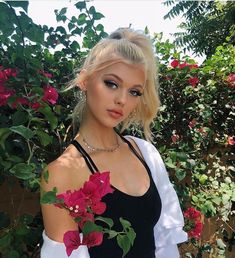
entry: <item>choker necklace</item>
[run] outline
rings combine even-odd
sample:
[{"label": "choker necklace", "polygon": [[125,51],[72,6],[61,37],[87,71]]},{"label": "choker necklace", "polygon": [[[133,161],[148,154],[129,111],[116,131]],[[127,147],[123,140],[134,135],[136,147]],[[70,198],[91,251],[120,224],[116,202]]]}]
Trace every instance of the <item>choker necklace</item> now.
[{"label": "choker necklace", "polygon": [[118,141],[118,136],[117,139],[117,143],[114,147],[110,148],[98,148],[93,146],[89,144],[82,134],[80,132],[80,134],[82,137],[84,143],[88,150],[92,152],[113,152],[117,151],[117,150],[120,146],[119,142]]}]

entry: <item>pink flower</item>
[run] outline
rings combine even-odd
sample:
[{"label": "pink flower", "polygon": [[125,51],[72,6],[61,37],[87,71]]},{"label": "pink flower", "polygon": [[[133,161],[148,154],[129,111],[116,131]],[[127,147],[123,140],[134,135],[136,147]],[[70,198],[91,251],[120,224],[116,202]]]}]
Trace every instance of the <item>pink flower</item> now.
[{"label": "pink flower", "polygon": [[189,83],[194,87],[199,83],[199,79],[196,77],[190,77],[188,80]]},{"label": "pink flower", "polygon": [[179,63],[179,68],[182,69],[189,66],[189,64],[185,62],[180,64]]},{"label": "pink flower", "polygon": [[11,105],[13,109],[14,107],[14,109],[18,107],[19,104],[24,105],[29,105],[29,101],[25,98],[23,97],[19,97],[21,98],[17,98]]},{"label": "pink flower", "polygon": [[196,64],[190,64],[188,65],[190,69],[197,69],[198,67],[198,65]]},{"label": "pink flower", "polygon": [[3,106],[7,104],[7,102],[8,98],[15,94],[15,91],[13,90],[9,90],[5,88],[2,86],[0,89],[0,106]]},{"label": "pink flower", "polygon": [[189,123],[188,127],[189,125],[189,128],[191,128],[195,127],[196,123],[197,125],[197,120],[196,119],[192,119]]},{"label": "pink flower", "polygon": [[3,83],[8,79],[8,78],[5,72],[0,70],[0,82]]},{"label": "pink flower", "polygon": [[80,236],[78,231],[68,231],[64,234],[63,241],[66,247],[66,252],[69,257],[73,251],[74,250],[78,248],[82,243],[81,242]]},{"label": "pink flower", "polygon": [[84,235],[83,242],[83,244],[88,246],[88,248],[91,247],[96,246],[101,244],[103,240],[103,233],[101,232],[94,232],[90,233],[86,235]]},{"label": "pink flower", "polygon": [[235,137],[233,136],[229,136],[227,140],[227,143],[230,145],[235,145]]},{"label": "pink flower", "polygon": [[184,215],[186,218],[193,219],[201,218],[201,214],[200,211],[199,211],[192,207],[189,207],[184,213]]},{"label": "pink flower", "polygon": [[17,70],[16,69],[8,68],[4,70],[5,74],[6,74],[7,78],[12,77],[16,77],[17,75]]},{"label": "pink flower", "polygon": [[227,79],[228,85],[230,87],[234,88],[235,86],[235,74],[233,73],[229,75]]},{"label": "pink flower", "polygon": [[202,231],[203,227],[203,225],[201,221],[196,221],[193,229],[188,232],[189,237],[196,238],[194,239],[199,239],[201,236]]},{"label": "pink flower", "polygon": [[175,143],[176,143],[180,138],[178,134],[173,134],[171,137],[172,142]]},{"label": "pink flower", "polygon": [[100,173],[96,173],[92,175],[91,175],[89,180],[94,183],[97,187],[99,191],[101,198],[105,195],[109,193],[113,193],[114,189],[113,190],[110,186],[110,172],[106,172],[108,171]]},{"label": "pink flower", "polygon": [[41,106],[42,105],[38,102],[33,102],[35,103],[31,103],[30,105],[32,109],[36,110],[40,108]]},{"label": "pink flower", "polygon": [[58,93],[56,89],[54,87],[50,86],[46,86],[44,89],[44,95],[42,99],[43,100],[52,103],[50,104],[55,104],[57,101],[58,97]]},{"label": "pink flower", "polygon": [[179,66],[179,61],[175,59],[169,64],[174,68],[175,68]]},{"label": "pink flower", "polygon": [[38,71],[44,76],[48,78],[52,78],[54,76],[50,73],[46,72],[42,70]]}]

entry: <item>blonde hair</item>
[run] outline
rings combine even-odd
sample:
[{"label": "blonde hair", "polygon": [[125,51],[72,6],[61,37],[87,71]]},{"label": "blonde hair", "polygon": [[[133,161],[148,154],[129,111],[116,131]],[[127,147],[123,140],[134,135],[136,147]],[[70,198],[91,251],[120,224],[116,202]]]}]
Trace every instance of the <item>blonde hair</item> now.
[{"label": "blonde hair", "polygon": [[[95,73],[102,70],[111,65],[120,62],[136,65],[140,65],[144,67],[146,75],[146,80],[143,94],[137,107],[135,116],[129,117],[122,122],[121,131],[125,130],[133,123],[142,127],[143,129],[144,135],[147,140],[152,140],[150,126],[158,111],[160,103],[158,92],[158,82],[156,74],[157,69],[156,62],[152,46],[151,41],[147,36],[140,32],[135,31],[129,28],[125,28],[123,29],[119,29],[112,33],[106,38],[97,43],[90,52],[87,57],[82,68],[86,70],[86,77],[89,78]],[[81,122],[85,106],[85,102],[78,102],[78,103],[74,110],[73,117],[73,124]],[[77,85],[84,79],[81,72],[68,86],[69,90]]]}]

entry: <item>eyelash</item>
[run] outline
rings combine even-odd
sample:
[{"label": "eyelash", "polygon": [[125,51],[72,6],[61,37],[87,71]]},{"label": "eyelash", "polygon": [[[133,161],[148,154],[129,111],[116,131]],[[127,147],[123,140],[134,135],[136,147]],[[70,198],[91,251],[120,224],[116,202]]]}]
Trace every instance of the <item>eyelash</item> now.
[{"label": "eyelash", "polygon": [[[118,86],[115,82],[108,80],[104,80],[105,85],[110,88],[113,89],[114,89],[113,85],[114,87],[115,85],[115,89],[119,87]],[[139,90],[135,90],[133,89],[129,91],[130,95],[135,97],[139,97],[143,95]]]}]

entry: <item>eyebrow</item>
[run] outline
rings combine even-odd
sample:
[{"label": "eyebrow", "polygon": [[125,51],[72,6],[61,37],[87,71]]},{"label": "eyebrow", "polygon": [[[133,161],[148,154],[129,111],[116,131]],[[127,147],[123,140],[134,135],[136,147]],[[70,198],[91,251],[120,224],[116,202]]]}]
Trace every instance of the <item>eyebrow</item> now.
[{"label": "eyebrow", "polygon": [[[112,76],[116,78],[118,80],[123,83],[123,81],[118,75],[114,74],[110,73],[112,74],[103,74],[106,76]],[[140,84],[136,84],[138,85],[133,85],[133,87],[137,87],[144,88],[144,86]]]}]

